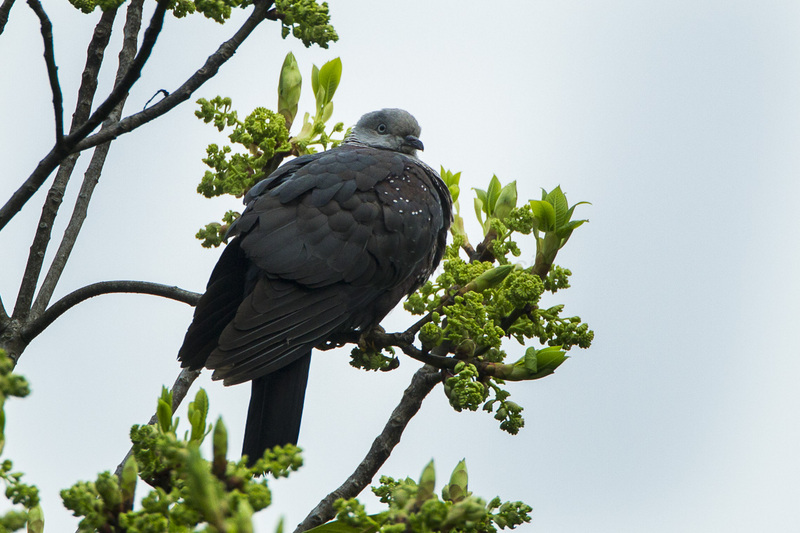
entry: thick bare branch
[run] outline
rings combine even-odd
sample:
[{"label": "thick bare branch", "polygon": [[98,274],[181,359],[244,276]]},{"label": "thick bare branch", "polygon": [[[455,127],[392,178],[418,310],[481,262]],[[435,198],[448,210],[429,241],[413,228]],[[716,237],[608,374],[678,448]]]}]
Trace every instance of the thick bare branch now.
[{"label": "thick bare branch", "polygon": [[[50,240],[53,224],[79,155],[75,154],[65,158],[61,163],[53,185],[48,193],[31,247],[27,264],[21,283],[13,315],[22,321],[27,317],[42,268],[45,253]],[[88,118],[97,86],[98,74],[109,40],[116,10],[109,10],[104,12],[94,31],[87,53],[87,60],[78,94],[78,101],[71,126],[73,130]],[[39,313],[45,309],[42,305]],[[46,304],[50,301],[48,295]]]},{"label": "thick bare branch", "polygon": [[44,56],[53,99],[53,104],[55,119],[55,139],[57,145],[62,142],[64,133],[63,120],[63,98],[58,77],[57,66],[55,62],[52,25],[39,0],[28,0],[28,4],[40,20],[41,30],[44,43]]},{"label": "thick bare branch", "polygon": [[[186,396],[192,384],[200,374],[202,370],[190,370],[186,368],[182,369],[171,390],[172,394],[172,410],[175,412]],[[115,475],[119,477],[126,462],[133,453],[133,449],[131,448],[115,470]],[[147,424],[152,425],[156,423],[158,414],[154,414],[150,419]]]},{"label": "thick bare branch", "polygon": [[0,8],[0,34],[2,34],[9,17],[10,10],[13,5],[15,0],[4,0]]},{"label": "thick bare branch", "polygon": [[121,293],[133,293],[155,295],[186,303],[192,306],[196,305],[201,295],[175,286],[171,286],[149,282],[124,280],[117,280],[94,283],[72,292],[59,300],[44,312],[41,316],[23,328],[21,337],[28,343],[59,317],[72,307],[88,299],[102,294]]},{"label": "thick bare branch", "polygon": [[21,283],[14,309],[13,317],[24,322],[28,317],[47,248],[50,240],[54,222],[63,199],[70,176],[78,156],[78,154],[68,156],[64,162],[47,194],[29,253],[28,259]]},{"label": "thick bare branch", "polygon": [[80,142],[74,147],[72,151],[80,151],[114,139],[166,113],[181,103],[189,99],[196,90],[216,74],[221,66],[232,57],[242,43],[264,19],[268,8],[272,5],[272,1],[256,0],[255,9],[232,38],[222,44],[190,78],[177,89],[171,92],[168,96],[151,107],[125,118],[111,127],[88,137]]},{"label": "thick bare branch", "polygon": [[339,498],[352,498],[358,495],[371,481],[390,455],[392,450],[399,442],[403,432],[411,419],[419,410],[423,400],[440,380],[438,369],[426,365],[415,373],[409,386],[404,392],[403,396],[380,435],[375,439],[368,453],[350,477],[338,488],[325,497],[297,527],[294,533],[301,533],[331,520],[335,515],[333,504]]},{"label": "thick bare branch", "polygon": [[[93,192],[99,180],[110,146],[110,142],[96,147],[86,172],[70,219],[58,249],[38,293],[31,310],[31,317],[38,317],[47,307],[76,241],[86,217]],[[134,0],[129,4],[124,33],[123,46],[119,55],[119,63],[116,80],[118,84],[133,61],[136,50],[136,42],[141,23],[143,0]],[[119,120],[125,100],[123,99],[106,120],[104,127]],[[75,117],[84,113],[80,99]],[[87,57],[87,71],[90,65]],[[91,47],[88,55],[91,57]],[[88,114],[88,107],[84,112]],[[96,72],[94,78],[96,84]]]}]

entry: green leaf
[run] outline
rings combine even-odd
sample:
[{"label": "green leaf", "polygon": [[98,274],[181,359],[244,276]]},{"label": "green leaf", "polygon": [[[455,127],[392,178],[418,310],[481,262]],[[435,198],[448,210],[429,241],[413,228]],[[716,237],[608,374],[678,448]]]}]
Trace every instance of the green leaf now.
[{"label": "green leaf", "polygon": [[539,229],[546,232],[554,229],[556,217],[555,211],[553,207],[549,202],[544,200],[540,201],[532,200],[529,203],[533,213],[537,220],[537,225]]},{"label": "green leaf", "polygon": [[553,206],[555,213],[555,222],[554,229],[557,229],[563,226],[568,220],[568,204],[566,198],[559,185],[547,195],[546,200]]},{"label": "green leaf", "polygon": [[[474,198],[474,207],[477,219],[481,225],[484,229],[484,234],[486,230],[483,216],[484,210],[484,201],[480,198],[479,194],[478,197]],[[484,195],[485,198],[485,192]]]},{"label": "green leaf", "polygon": [[311,77],[312,91],[316,95],[319,89],[319,69],[316,65],[312,65],[312,73]]},{"label": "green leaf", "polygon": [[157,417],[161,430],[166,433],[171,431],[172,424],[172,412],[171,405],[167,404],[161,397],[158,401],[157,410]]},{"label": "green leaf", "polygon": [[586,204],[591,205],[591,203],[586,201],[582,201],[577,203],[570,207],[567,213],[567,217],[569,221],[570,220],[572,216],[574,209],[579,205]]},{"label": "green leaf", "polygon": [[516,181],[514,180],[506,185],[500,190],[493,212],[496,219],[504,220],[508,216],[512,209],[516,207],[517,199],[517,194]]},{"label": "green leaf", "polygon": [[491,216],[494,212],[497,200],[500,194],[502,188],[499,180],[496,175],[493,175],[487,190],[487,204],[488,209],[487,211]]},{"label": "green leaf", "polygon": [[324,123],[325,122],[330,118],[333,112],[333,106],[334,106],[333,102],[329,102],[324,106],[321,119]]},{"label": "green leaf", "polygon": [[318,74],[318,81],[319,89],[315,91],[315,95],[322,95],[317,97],[317,103],[320,110],[331,101],[340,81],[342,72],[342,63],[340,58],[335,58],[322,66]]}]

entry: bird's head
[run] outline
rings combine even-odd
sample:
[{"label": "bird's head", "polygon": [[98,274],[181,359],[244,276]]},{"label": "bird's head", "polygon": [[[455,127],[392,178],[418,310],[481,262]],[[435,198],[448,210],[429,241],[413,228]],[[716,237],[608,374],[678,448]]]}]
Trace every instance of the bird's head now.
[{"label": "bird's head", "polygon": [[416,156],[416,150],[423,150],[424,146],[419,137],[421,129],[415,118],[405,110],[392,108],[371,112],[363,115],[351,132],[346,141],[363,144],[375,148],[401,152],[412,156]]}]

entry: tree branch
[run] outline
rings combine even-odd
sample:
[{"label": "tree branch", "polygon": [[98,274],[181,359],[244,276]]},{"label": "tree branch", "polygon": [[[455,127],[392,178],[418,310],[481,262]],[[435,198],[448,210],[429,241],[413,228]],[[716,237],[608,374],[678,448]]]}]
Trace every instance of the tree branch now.
[{"label": "tree branch", "polygon": [[[202,370],[191,370],[183,368],[172,387],[172,411],[175,412],[187,394],[192,384],[200,374]],[[115,470],[115,474],[118,478],[121,476],[122,470],[129,457],[133,454],[133,449],[131,448]],[[146,425],[154,425],[157,421],[157,414],[154,414]]]},{"label": "tree branch", "polygon": [[0,7],[0,34],[2,34],[9,17],[10,10],[13,5],[15,0],[5,0]]},{"label": "tree branch", "polygon": [[[62,160],[54,182],[48,193],[31,247],[25,271],[23,275],[13,315],[20,320],[25,320],[29,313],[51,235],[52,228],[63,198],[68,183],[71,178],[78,156],[74,154]],[[95,28],[87,53],[87,58],[78,95],[78,100],[71,127],[72,131],[88,118],[97,86],[98,74],[110,37],[113,23],[116,13],[116,9],[104,12]],[[49,301],[49,296],[39,310],[40,313]]]},{"label": "tree branch", "polygon": [[[31,309],[31,316],[37,317],[44,311],[50,300],[77,239],[87,214],[93,191],[99,180],[110,146],[110,142],[96,147],[84,177],[72,214],[57,251]],[[129,4],[124,33],[123,46],[120,53],[116,80],[118,84],[132,62],[136,49],[136,38],[140,29],[143,0],[134,0]],[[121,115],[125,100],[124,98],[108,117],[103,127],[118,120]],[[81,106],[80,97],[75,117],[78,118],[79,112],[88,114],[90,106]],[[96,85],[97,75],[92,76]],[[87,71],[89,68],[89,60],[87,56]]]},{"label": "tree branch", "polygon": [[102,294],[121,293],[133,293],[154,295],[171,299],[195,306],[200,298],[201,294],[185,290],[178,287],[142,281],[117,280],[94,283],[76,290],[60,299],[44,312],[41,316],[25,326],[20,335],[28,343],[65,312],[74,306],[88,299]]},{"label": "tree branch", "polygon": [[69,135],[63,138],[61,143],[57,143],[38,165],[34,171],[23,184],[0,210],[0,231],[8,222],[37,191],[52,172],[73,149],[76,144],[94,130],[111,112],[127,93],[133,83],[138,79],[144,64],[149,57],[158,35],[163,25],[164,13],[168,2],[161,0],[157,6],[143,40],[142,45],[137,55],[122,82],[115,87],[108,97],[86,121]]},{"label": "tree branch", "polygon": [[63,120],[63,99],[57,72],[57,67],[55,61],[53,40],[52,25],[39,0],[27,0],[28,4],[40,20],[41,30],[44,43],[44,56],[53,99],[53,103],[55,118],[55,136],[56,144],[60,144],[63,140],[64,133]]},{"label": "tree branch", "polygon": [[221,66],[232,57],[242,43],[263,20],[268,9],[272,4],[272,0],[256,0],[254,10],[233,37],[221,45],[214,54],[208,57],[204,65],[176,90],[153,106],[125,118],[108,128],[88,137],[75,145],[72,151],[80,151],[114,139],[166,113],[181,103],[189,99],[196,90],[216,74]]},{"label": "tree branch", "polygon": [[101,103],[92,115],[76,131],[71,133],[65,140],[71,149],[88,135],[107,118],[117,105],[121,103],[127,96],[130,89],[140,76],[142,70],[150,55],[163,26],[164,19],[167,8],[170,2],[166,0],[158,0],[157,4],[149,25],[145,32],[139,51],[125,74],[118,82],[105,101]]},{"label": "tree branch", "polygon": [[297,527],[294,533],[301,533],[331,520],[335,515],[332,504],[339,498],[352,498],[358,495],[371,481],[390,455],[393,448],[398,444],[405,428],[411,419],[419,410],[423,400],[440,380],[439,371],[429,366],[424,366],[415,373],[409,386],[404,392],[403,396],[380,435],[375,439],[368,453],[350,477],[338,488],[325,497]]},{"label": "tree branch", "polygon": [[[88,135],[106,116],[97,116],[102,107],[107,116],[114,107],[107,107],[111,100],[111,95],[98,109],[84,126],[95,123],[90,130],[83,132],[84,128],[64,138],[62,145],[54,147],[39,163],[33,172],[0,210],[0,231],[40,187],[65,156],[70,152],[78,152],[114,139],[162,115],[189,98],[194,91],[218,72],[219,67],[229,59],[258,24],[265,19],[265,14],[273,2],[269,0],[255,0],[255,7],[250,16],[232,38],[221,46],[192,77],[168,97],[152,107],[118,122],[112,127],[84,139],[77,134]],[[136,60],[143,57],[145,41]],[[152,22],[145,35],[147,41],[149,31],[153,26]],[[129,73],[136,73],[135,64]],[[158,5],[157,10],[166,3],[162,1]],[[150,43],[154,45],[155,35]]]},{"label": "tree branch", "polygon": [[31,309],[31,305],[43,264],[46,251],[49,243],[54,222],[63,199],[70,176],[78,156],[78,154],[68,156],[61,168],[47,194],[29,253],[28,260],[22,278],[13,313],[14,318],[23,321],[27,319]]}]

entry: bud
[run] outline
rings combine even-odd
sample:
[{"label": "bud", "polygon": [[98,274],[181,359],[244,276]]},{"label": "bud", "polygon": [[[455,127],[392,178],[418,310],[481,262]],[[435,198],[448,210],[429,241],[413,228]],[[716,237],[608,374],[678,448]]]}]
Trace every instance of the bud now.
[{"label": "bud", "polygon": [[494,207],[493,216],[499,220],[503,220],[508,216],[512,209],[516,207],[517,199],[516,181],[512,181],[502,188],[500,192]]},{"label": "bud", "polygon": [[97,480],[95,483],[95,487],[103,502],[106,509],[111,510],[119,510],[122,499],[122,495],[116,478],[107,472],[99,475]]},{"label": "bud", "polygon": [[448,487],[449,487],[449,500],[453,502],[458,502],[462,500],[467,496],[468,480],[468,476],[465,459],[462,459],[457,465],[452,473]]},{"label": "bud", "polygon": [[227,464],[226,458],[228,445],[226,428],[220,415],[215,426],[213,436],[213,462],[212,466],[213,472],[219,479],[225,475]]},{"label": "bud", "polygon": [[133,454],[126,461],[123,467],[120,478],[120,486],[123,504],[126,510],[132,509],[134,501],[135,490],[138,474],[138,466]]},{"label": "bud", "polygon": [[302,83],[302,77],[294,55],[290,51],[286,56],[281,71],[278,87],[278,112],[282,114],[286,120],[286,127],[289,129],[297,113]]},{"label": "bud", "polygon": [[42,509],[40,505],[37,505],[28,511],[27,524],[27,533],[43,533],[44,529],[44,520],[43,513]]},{"label": "bud", "polygon": [[433,496],[435,485],[435,471],[434,462],[432,459],[426,466],[423,471],[418,485],[417,502],[421,503],[429,499]]},{"label": "bud", "polygon": [[481,292],[489,288],[495,287],[502,283],[505,278],[516,268],[514,265],[501,265],[488,270],[467,284],[464,288],[467,291]]}]

